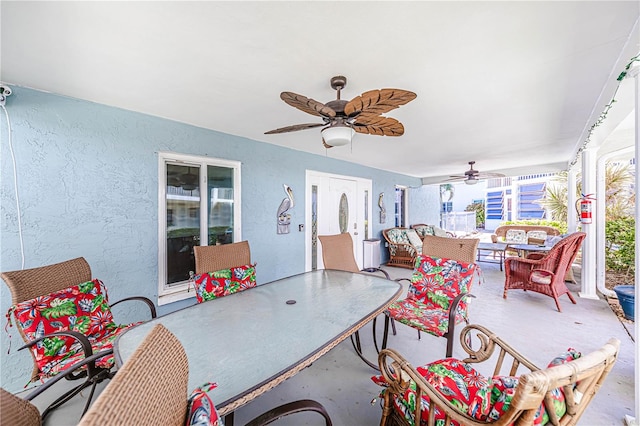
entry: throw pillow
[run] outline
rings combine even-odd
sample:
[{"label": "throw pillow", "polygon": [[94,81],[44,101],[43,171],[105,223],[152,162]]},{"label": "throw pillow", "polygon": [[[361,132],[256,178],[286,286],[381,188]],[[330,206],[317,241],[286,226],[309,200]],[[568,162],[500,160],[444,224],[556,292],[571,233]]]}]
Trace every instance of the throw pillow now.
[{"label": "throw pillow", "polygon": [[208,395],[207,392],[217,387],[217,384],[209,382],[195,389],[190,396],[188,400],[188,410],[186,422],[186,426],[224,426],[223,422],[218,414],[212,401]]},{"label": "throw pillow", "polygon": [[251,288],[256,286],[256,276],[255,269],[256,263],[200,274],[195,276],[194,280],[197,302],[200,303],[204,301],[211,300]]},{"label": "throw pillow", "polygon": [[[114,322],[108,303],[108,296],[104,285],[98,278],[44,296],[40,296],[13,306],[7,315],[9,319],[12,312],[28,340],[32,340],[53,332],[67,330],[76,331],[88,337],[92,344],[105,338],[119,328]],[[32,347],[36,362],[41,371],[49,371],[53,365],[58,364],[71,357],[81,349],[72,337],[56,336],[44,340],[39,344]]]}]

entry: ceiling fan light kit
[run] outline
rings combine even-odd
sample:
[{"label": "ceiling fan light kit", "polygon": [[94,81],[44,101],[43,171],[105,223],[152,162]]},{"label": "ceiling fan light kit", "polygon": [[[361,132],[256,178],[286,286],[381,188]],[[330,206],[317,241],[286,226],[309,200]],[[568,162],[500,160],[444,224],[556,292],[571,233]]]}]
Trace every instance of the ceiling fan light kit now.
[{"label": "ceiling fan light kit", "polygon": [[474,177],[470,177],[465,180],[464,179],[465,184],[470,185],[474,185],[478,183],[478,179]]},{"label": "ceiling fan light kit", "polygon": [[336,124],[322,129],[321,133],[324,145],[329,147],[342,146],[351,143],[353,137],[355,133],[354,129],[352,127],[342,124]]},{"label": "ceiling fan light kit", "polygon": [[400,89],[384,89],[368,91],[350,101],[341,100],[341,90],[346,86],[347,80],[345,76],[337,76],[332,78],[330,82],[331,86],[337,93],[337,99],[324,103],[292,92],[283,92],[279,95],[285,103],[306,113],[320,117],[324,123],[310,123],[287,126],[269,131],[264,134],[272,134],[296,131],[325,126],[321,131],[324,146],[328,148],[346,145],[350,143],[355,132],[383,136],[401,136],[404,132],[404,127],[398,120],[381,115],[407,103],[416,98],[416,93]]}]

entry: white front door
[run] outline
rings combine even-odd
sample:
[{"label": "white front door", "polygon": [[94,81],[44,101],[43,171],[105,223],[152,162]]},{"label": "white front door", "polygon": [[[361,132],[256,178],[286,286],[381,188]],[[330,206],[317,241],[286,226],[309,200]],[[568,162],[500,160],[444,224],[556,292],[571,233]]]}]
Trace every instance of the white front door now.
[{"label": "white front door", "polygon": [[332,235],[347,232],[351,234],[354,244],[354,255],[359,266],[362,267],[363,261],[363,240],[370,237],[370,232],[367,221],[371,214],[371,180],[354,177],[326,174],[318,172],[307,171],[306,196],[306,270],[323,269],[321,249],[317,235]]}]

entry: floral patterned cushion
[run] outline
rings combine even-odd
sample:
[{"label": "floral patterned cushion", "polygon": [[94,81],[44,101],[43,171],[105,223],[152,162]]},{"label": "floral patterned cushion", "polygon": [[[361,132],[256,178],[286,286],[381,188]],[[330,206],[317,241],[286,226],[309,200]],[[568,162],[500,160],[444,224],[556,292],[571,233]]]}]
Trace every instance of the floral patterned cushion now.
[{"label": "floral patterned cushion", "polygon": [[188,400],[188,410],[186,422],[186,426],[224,426],[222,419],[219,416],[212,401],[208,395],[207,392],[217,387],[217,384],[213,383],[206,383],[206,384],[194,390]]},{"label": "floral patterned cushion", "polygon": [[[452,358],[447,358],[416,368],[417,372],[421,375],[447,399],[461,411],[478,420],[489,422],[497,421],[509,409],[518,384],[518,377],[508,376],[497,376],[487,379],[475,370],[471,365]],[[400,396],[395,396],[393,401],[394,407],[411,425],[415,425],[414,415],[416,406],[416,385],[414,381],[410,380],[407,390]],[[554,410],[559,418],[567,412],[563,390],[559,388],[551,392]],[[549,367],[571,361],[579,357],[580,353],[571,348],[551,361]],[[533,425],[546,425],[549,421],[549,417],[544,405],[542,403],[534,418]],[[428,396],[423,396],[421,408],[421,423],[426,423],[429,415],[429,400]],[[384,387],[389,386],[382,375],[372,377],[373,382]],[[437,424],[443,424],[445,415],[436,408],[435,418]],[[460,425],[452,420],[451,425]]]},{"label": "floral patterned cushion", "polygon": [[[430,308],[418,300],[406,298],[395,302],[389,306],[388,310],[390,317],[397,321],[436,336],[441,337],[447,332],[448,328],[449,315],[448,310]],[[456,314],[456,325],[464,320],[464,316],[460,314]]]},{"label": "floral patterned cushion", "polygon": [[196,275],[194,278],[197,302],[200,303],[204,301],[211,300],[251,288],[256,286],[256,273],[255,269],[256,263]]},{"label": "floral patterned cushion", "polygon": [[413,227],[420,237],[424,238],[424,236],[429,235],[435,235],[435,230],[433,226],[429,225],[416,225]]},{"label": "floral patterned cushion", "polygon": [[[491,380],[490,386],[491,390],[491,409],[487,420],[492,421],[497,420],[501,415],[507,411],[515,394],[515,390],[518,383],[518,377],[506,376],[494,376]],[[562,388],[556,388],[550,392],[552,405],[558,419],[563,416],[566,412],[565,396]],[[548,364],[548,368],[558,365],[571,361],[580,357],[581,353],[570,347],[566,352],[561,353]],[[546,425],[549,421],[549,416],[544,405],[542,403],[536,413],[533,424],[536,425]]]},{"label": "floral patterned cushion", "polygon": [[[476,269],[476,265],[449,259],[432,257],[425,255],[418,255],[415,260],[415,266],[408,292],[407,298],[419,300],[432,309],[443,309],[448,310],[451,302],[459,295],[470,291]],[[458,313],[466,317],[466,302],[461,302],[458,306]]]},{"label": "floral patterned cushion", "polygon": [[419,252],[423,251],[422,250],[423,241],[422,240],[416,231],[412,229],[406,230],[406,234],[410,244],[414,246],[417,250]]},{"label": "floral patterned cushion", "polygon": [[[94,353],[103,350],[111,349],[116,336],[125,329],[133,325],[115,325],[109,306],[106,289],[100,280],[96,279],[44,296],[38,297],[18,304],[11,307],[7,317],[11,326],[11,313],[15,316],[17,324],[29,341],[57,331],[76,331],[86,336],[91,343]],[[44,340],[32,347],[40,378],[50,377],[64,370],[79,360],[84,359],[84,351],[74,338],[62,336],[55,336]],[[110,368],[115,363],[111,353],[96,361],[97,367]]]},{"label": "floral patterned cushion", "polygon": [[[426,255],[417,255],[415,262],[415,267],[406,298],[395,302],[389,306],[388,311],[390,317],[404,324],[436,336],[442,336],[448,331],[449,312],[450,304],[458,295],[469,292],[475,271],[476,265],[448,259],[431,257]],[[456,314],[456,324],[467,319],[467,303],[464,299],[457,305]]]},{"label": "floral patterned cushion", "polygon": [[409,244],[409,241],[406,232],[406,230],[398,228],[393,228],[386,231],[386,234],[389,239],[392,243],[403,244]]},{"label": "floral patterned cushion", "polygon": [[[443,397],[449,401],[461,411],[479,420],[485,419],[490,409],[490,395],[487,379],[475,370],[471,365],[452,358],[448,358],[415,368],[422,376],[441,393]],[[411,425],[415,424],[414,416],[416,405],[416,383],[411,379],[407,390],[400,396],[395,396],[393,401],[394,407]],[[421,404],[421,424],[426,424],[429,416],[429,398],[423,394]],[[435,418],[437,424],[444,424],[445,414],[436,408]],[[376,384],[386,387],[387,383],[382,376],[375,376],[371,378]],[[451,425],[458,426],[458,422],[452,421]]]},{"label": "floral patterned cushion", "polygon": [[518,244],[526,244],[527,242],[527,236],[525,230],[520,230],[510,229],[506,231],[505,242],[509,243]]},{"label": "floral patterned cushion", "polygon": [[548,285],[552,283],[553,273],[543,270],[533,270],[530,274],[530,281],[534,283],[539,284]]}]

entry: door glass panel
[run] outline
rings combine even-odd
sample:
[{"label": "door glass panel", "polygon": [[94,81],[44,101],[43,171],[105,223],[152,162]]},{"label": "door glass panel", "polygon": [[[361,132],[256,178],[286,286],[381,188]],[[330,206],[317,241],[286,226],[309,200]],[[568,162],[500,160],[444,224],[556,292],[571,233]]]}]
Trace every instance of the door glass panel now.
[{"label": "door glass panel", "polygon": [[349,208],[347,194],[343,193],[340,198],[339,207],[339,228],[341,233],[346,233],[348,230],[349,212]]},{"label": "door glass panel", "polygon": [[317,201],[318,197],[318,188],[317,184],[312,186],[311,195],[312,198],[311,203],[311,227],[311,251],[312,249],[311,258],[311,270],[317,270],[317,261],[318,229],[318,205]]},{"label": "door glass panel", "polygon": [[189,279],[189,271],[195,271],[195,262],[193,254],[193,246],[199,244],[200,236],[200,191],[199,187],[200,175],[200,166],[173,164],[167,164],[166,212],[167,246],[166,256],[167,266],[167,286]]},{"label": "door glass panel", "polygon": [[207,216],[208,236],[208,245],[228,244],[233,242],[234,194],[233,169],[225,167],[207,165],[207,191],[209,195]]},{"label": "door glass panel", "polygon": [[369,239],[369,213],[368,204],[369,194],[368,190],[364,190],[364,195],[364,240]]}]

